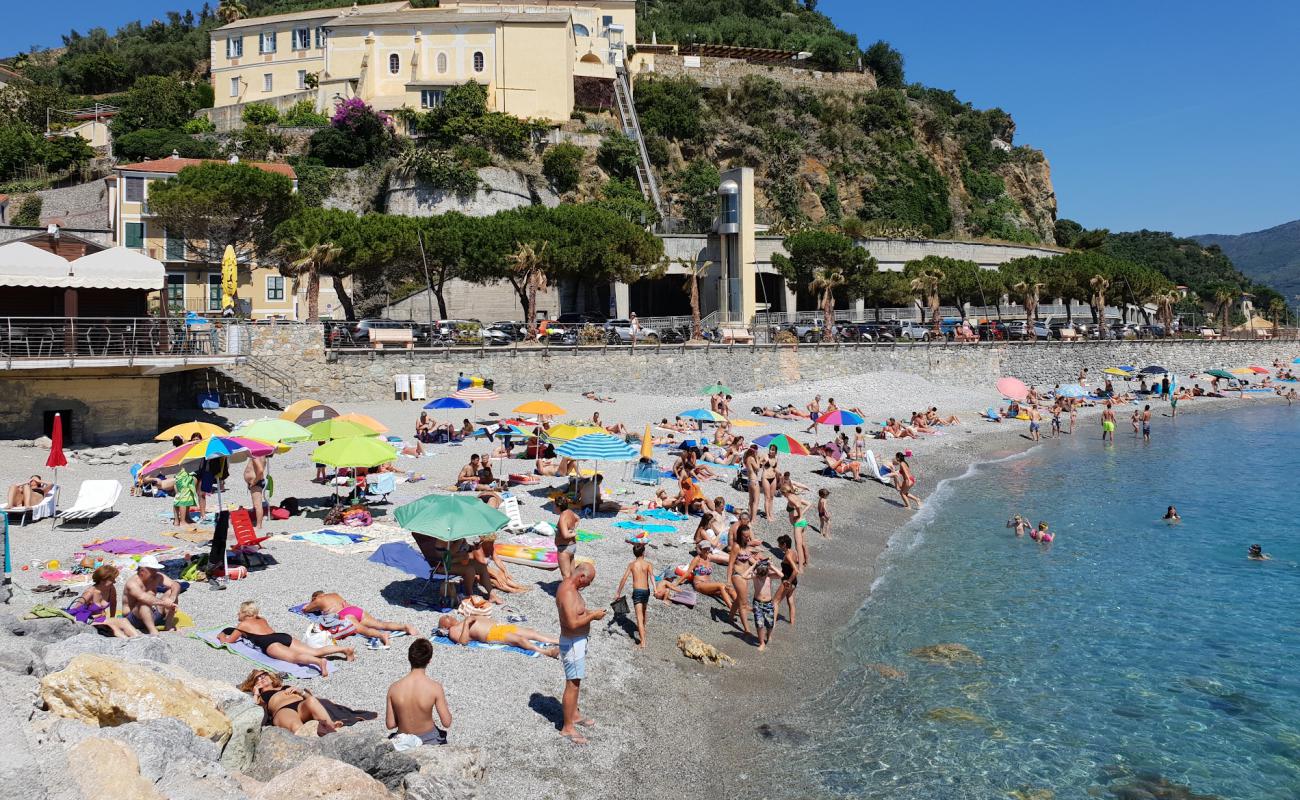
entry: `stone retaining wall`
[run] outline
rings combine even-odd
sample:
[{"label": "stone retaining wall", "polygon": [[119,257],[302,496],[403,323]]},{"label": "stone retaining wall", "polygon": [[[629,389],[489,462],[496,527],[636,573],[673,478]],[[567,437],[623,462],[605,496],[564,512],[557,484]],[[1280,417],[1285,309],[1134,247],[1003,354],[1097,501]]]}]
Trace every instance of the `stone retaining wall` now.
[{"label": "stone retaining wall", "polygon": [[1000,376],[1012,375],[1041,387],[1075,380],[1082,366],[1094,371],[1112,364],[1160,364],[1181,375],[1210,368],[1255,364],[1268,366],[1277,358],[1289,363],[1300,351],[1300,343],[1292,341],[1019,343],[988,345],[775,346],[624,348],[484,349],[458,348],[434,351],[325,352],[319,327],[308,325],[254,326],[251,344],[255,363],[231,370],[255,369],[258,358],[293,374],[297,380],[295,399],[307,397],[336,402],[392,399],[394,374],[425,374],[431,399],[455,383],[458,372],[493,377],[500,392],[544,392],[546,386],[620,393],[636,392],[670,395],[696,392],[701,385],[720,380],[739,392],[788,385],[798,381],[882,371],[908,371],[948,385],[988,387]]},{"label": "stone retaining wall", "polygon": [[800,67],[760,64],[756,64],[740,59],[709,57],[698,57],[699,67],[686,67],[683,55],[655,54],[653,72],[642,72],[639,76],[660,75],[666,77],[690,77],[700,84],[711,88],[736,87],[744,77],[757,75],[770,78],[788,89],[807,88],[821,91],[842,90],[853,92],[866,92],[876,89],[876,78],[869,72],[824,72]]}]

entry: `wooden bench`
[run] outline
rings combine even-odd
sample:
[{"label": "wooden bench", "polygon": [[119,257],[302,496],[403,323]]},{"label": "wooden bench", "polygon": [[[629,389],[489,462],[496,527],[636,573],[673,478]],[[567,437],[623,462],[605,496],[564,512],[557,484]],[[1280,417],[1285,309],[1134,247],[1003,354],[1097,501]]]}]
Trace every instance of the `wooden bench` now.
[{"label": "wooden bench", "polygon": [[1204,339],[1214,340],[1220,338],[1220,334],[1217,330],[1210,328],[1202,328],[1200,331],[1200,336]]},{"label": "wooden bench", "polygon": [[752,344],[754,340],[752,334],[742,325],[722,325],[719,330],[722,343],[745,344]]},{"label": "wooden bench", "polygon": [[406,349],[414,349],[414,336],[413,331],[407,328],[372,328],[369,332],[369,338],[372,348],[376,350],[383,349],[385,345],[402,345]]}]

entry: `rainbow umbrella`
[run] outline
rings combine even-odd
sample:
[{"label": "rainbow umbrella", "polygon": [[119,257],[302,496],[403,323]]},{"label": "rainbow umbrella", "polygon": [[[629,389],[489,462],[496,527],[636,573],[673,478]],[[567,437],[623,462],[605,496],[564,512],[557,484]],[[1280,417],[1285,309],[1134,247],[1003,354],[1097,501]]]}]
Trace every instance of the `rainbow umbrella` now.
[{"label": "rainbow umbrella", "polygon": [[761,435],[752,442],[760,447],[775,446],[778,451],[794,455],[811,455],[805,446],[783,433]]},{"label": "rainbow umbrella", "polygon": [[818,420],[818,424],[831,425],[860,425],[864,423],[864,419],[860,416],[852,412],[837,409],[821,416]]},{"label": "rainbow umbrella", "polygon": [[481,387],[472,386],[453,392],[452,397],[473,402],[493,400],[499,399],[499,395],[491,390]]},{"label": "rainbow umbrella", "polygon": [[253,439],[236,436],[211,437],[193,442],[188,442],[151,461],[142,471],[146,474],[169,474],[180,471],[188,464],[220,458],[226,458],[233,461],[246,459],[249,455],[258,457],[270,455],[275,449],[274,445]]}]

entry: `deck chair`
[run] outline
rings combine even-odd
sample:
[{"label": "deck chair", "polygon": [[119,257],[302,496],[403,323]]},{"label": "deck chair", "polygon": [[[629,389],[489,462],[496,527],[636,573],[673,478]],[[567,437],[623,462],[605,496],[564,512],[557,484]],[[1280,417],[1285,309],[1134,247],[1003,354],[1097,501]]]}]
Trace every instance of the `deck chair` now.
[{"label": "deck chair", "polygon": [[459,591],[455,585],[461,581],[460,576],[450,574],[451,552],[449,545],[433,537],[419,533],[411,532],[417,548],[430,568],[429,584],[439,609],[450,609],[455,607]]},{"label": "deck chair", "polygon": [[390,494],[396,490],[396,474],[388,472],[384,473],[378,473],[366,476],[365,493],[365,499],[369,502],[387,502]]},{"label": "deck chair", "polygon": [[54,516],[59,488],[56,484],[40,503],[32,506],[17,506],[11,507],[4,503],[0,503],[0,510],[7,515],[17,514],[20,526],[46,518]]},{"label": "deck chair", "polygon": [[662,472],[662,469],[655,460],[647,461],[642,460],[638,462],[634,470],[632,478],[633,482],[643,485],[656,486],[659,484]]},{"label": "deck chair", "polygon": [[57,518],[58,525],[69,520],[90,520],[99,515],[112,511],[121,494],[122,488],[121,482],[116,480],[87,480],[82,483],[73,506],[58,513]]},{"label": "deck chair", "polygon": [[242,558],[245,568],[250,569],[249,557],[255,554],[263,567],[267,564],[261,543],[269,540],[269,536],[258,536],[255,530],[249,510],[243,508],[230,511],[230,525],[236,539],[230,550],[238,557]]},{"label": "deck chair", "polygon": [[512,495],[503,498],[498,509],[509,518],[509,522],[502,530],[507,533],[518,533],[531,530],[532,526],[524,523],[518,498]]}]

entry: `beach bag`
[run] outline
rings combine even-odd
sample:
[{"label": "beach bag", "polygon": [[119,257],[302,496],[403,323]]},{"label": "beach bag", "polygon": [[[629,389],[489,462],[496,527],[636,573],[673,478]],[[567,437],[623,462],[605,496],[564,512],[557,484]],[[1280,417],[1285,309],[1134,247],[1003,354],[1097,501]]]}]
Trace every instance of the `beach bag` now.
[{"label": "beach bag", "polygon": [[313,624],[307,628],[302,638],[303,642],[310,648],[321,648],[331,646],[335,643],[329,632],[323,629],[319,625]]},{"label": "beach bag", "polygon": [[278,520],[286,520],[290,518],[291,514],[287,509],[280,507],[271,508],[270,515],[271,519]]},{"label": "beach bag", "polygon": [[630,610],[627,598],[623,596],[618,596],[611,604],[612,613],[616,616],[623,616],[628,615]]}]

